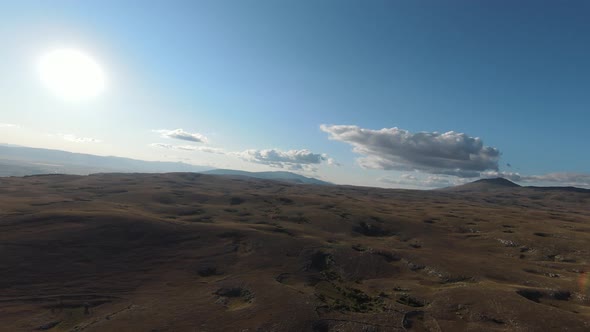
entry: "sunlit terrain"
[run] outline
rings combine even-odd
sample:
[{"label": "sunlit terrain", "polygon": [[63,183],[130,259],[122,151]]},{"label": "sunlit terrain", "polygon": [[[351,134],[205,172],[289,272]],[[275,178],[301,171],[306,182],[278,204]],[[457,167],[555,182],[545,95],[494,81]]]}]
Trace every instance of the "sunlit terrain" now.
[{"label": "sunlit terrain", "polygon": [[3,277],[0,287],[1,330],[98,331],[241,331],[448,331],[463,330],[536,331],[550,329],[581,331],[590,329],[590,300],[587,287],[588,245],[590,238],[590,191],[570,188],[523,188],[504,180],[483,181],[462,187],[431,191],[393,190],[360,187],[300,185],[241,177],[172,173],[168,174],[106,174],[83,177],[59,175],[5,178],[0,182],[1,236]]},{"label": "sunlit terrain", "polygon": [[590,1],[330,0],[0,1],[0,332],[329,332],[590,331],[590,155],[588,145],[590,117]]}]

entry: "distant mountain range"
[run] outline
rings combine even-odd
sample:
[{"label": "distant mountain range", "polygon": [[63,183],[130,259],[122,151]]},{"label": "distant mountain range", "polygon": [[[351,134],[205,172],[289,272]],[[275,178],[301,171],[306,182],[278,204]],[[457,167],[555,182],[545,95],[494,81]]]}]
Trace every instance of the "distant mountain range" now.
[{"label": "distant mountain range", "polygon": [[242,176],[263,179],[283,181],[287,182],[303,184],[332,185],[332,183],[312,178],[289,172],[280,171],[266,172],[250,172],[237,170],[225,169],[216,169],[212,170],[201,172],[205,174],[221,175]]},{"label": "distant mountain range", "polygon": [[450,187],[445,188],[441,188],[441,190],[454,191],[485,191],[498,189],[511,188],[517,188],[521,186],[504,178],[491,178],[489,179],[482,179],[472,182],[461,185]]},{"label": "distant mountain range", "polygon": [[507,179],[499,177],[499,178],[482,179],[462,185],[438,189],[446,191],[469,192],[469,191],[476,192],[483,192],[499,190],[519,188],[530,189],[542,191],[564,191],[586,193],[590,193],[590,189],[586,189],[575,187],[563,187],[553,186],[549,187],[527,186],[521,186]]},{"label": "distant mountain range", "polygon": [[47,174],[56,173],[85,175],[94,173],[115,172],[199,172],[212,169],[211,167],[197,166],[179,162],[146,161],[120,157],[106,156],[101,156],[48,149],[24,147],[9,145],[0,145],[0,176],[20,176],[38,174]]},{"label": "distant mountain range", "polygon": [[48,149],[24,147],[12,145],[0,144],[0,176],[21,176],[41,174],[69,174],[84,175],[96,173],[128,172],[141,173],[193,172],[220,175],[243,176],[263,179],[276,180],[294,183],[327,185],[331,183],[289,172],[280,171],[272,172],[253,172],[225,169],[212,169],[211,167],[192,165],[180,162],[145,161],[127,158],[108,156],[101,156]]},{"label": "distant mountain range", "polygon": [[[5,144],[0,144],[0,177],[13,176],[22,176],[42,174],[65,174],[86,175],[96,173],[153,173],[190,172],[217,175],[240,176],[302,184],[332,185],[332,183],[290,172],[280,171],[254,172],[226,169],[215,169],[211,167],[194,165],[178,162],[147,161],[128,158],[109,156],[102,156],[49,149],[25,147]],[[545,191],[557,190],[575,192],[590,193],[590,189],[586,189],[574,187],[523,187],[504,178],[479,179],[463,185],[438,189],[437,190],[462,192],[477,191],[485,192],[505,189],[526,188]]]}]

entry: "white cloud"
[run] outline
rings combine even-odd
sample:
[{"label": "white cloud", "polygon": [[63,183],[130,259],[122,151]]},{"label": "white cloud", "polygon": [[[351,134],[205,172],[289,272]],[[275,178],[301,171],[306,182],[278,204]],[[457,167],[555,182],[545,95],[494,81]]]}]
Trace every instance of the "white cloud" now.
[{"label": "white cloud", "polygon": [[149,146],[163,148],[168,149],[172,149],[176,146],[173,145],[161,143],[153,143]]},{"label": "white cloud", "polygon": [[245,161],[260,164],[267,165],[271,167],[289,169],[287,170],[313,172],[317,171],[317,166],[323,163],[335,166],[341,166],[333,158],[329,158],[326,154],[317,154],[305,149],[299,150],[292,150],[284,151],[277,149],[250,149],[239,152],[228,152],[223,149],[205,146],[185,145],[174,145],[162,143],[153,143],[149,146],[174,150],[196,151],[209,153],[220,154],[237,157]]},{"label": "white cloud", "polygon": [[175,146],[174,148],[181,150],[190,151],[196,151],[209,153],[220,154],[225,154],[225,150],[218,148],[210,147],[204,146],[206,147],[200,146],[188,145],[185,145],[181,146]]},{"label": "white cloud", "polygon": [[223,149],[211,147],[202,146],[188,145],[174,145],[162,143],[152,143],[151,146],[160,148],[169,149],[183,150],[188,151],[196,151],[209,153],[220,154],[226,154],[226,153]]},{"label": "white cloud", "polygon": [[330,158],[325,154],[317,154],[305,149],[297,150],[282,151],[278,149],[250,149],[239,152],[228,152],[223,149],[205,146],[185,145],[174,145],[162,143],[152,143],[150,146],[159,148],[202,152],[234,156],[246,161],[271,166],[271,167],[284,168],[291,170],[298,170],[315,171],[315,166],[324,162],[330,165],[341,166],[334,159]]},{"label": "white cloud", "polygon": [[535,175],[523,177],[525,182],[555,183],[565,186],[590,187],[590,174],[579,173],[559,172],[554,173],[550,173],[542,175]]},{"label": "white cloud", "polygon": [[508,172],[485,172],[481,175],[488,178],[493,177],[502,177],[512,181],[528,184],[543,185],[571,186],[589,188],[590,186],[590,174],[569,172],[557,172],[540,175],[522,175],[518,173]]},{"label": "white cloud", "polygon": [[[590,188],[590,174],[561,172],[551,173],[540,175],[522,175],[518,173],[510,172],[487,171],[481,173],[481,178],[492,178],[501,177],[524,185],[547,186],[569,186],[585,188]],[[453,176],[439,175],[426,175],[417,171],[412,173],[405,173],[398,177],[386,176],[377,179],[378,181],[389,184],[402,185],[430,188],[436,188],[460,185],[476,180]]]},{"label": "white cloud", "polygon": [[164,138],[170,138],[188,141],[200,143],[207,143],[208,139],[203,135],[199,133],[191,133],[187,132],[182,129],[169,130],[163,129],[158,130],[154,130],[152,131],[158,133]]},{"label": "white cloud", "polygon": [[479,175],[483,178],[494,178],[501,177],[507,179],[511,181],[518,182],[523,181],[523,176],[516,172],[493,171],[485,171],[487,172],[483,172]]},{"label": "white cloud", "polygon": [[497,148],[485,146],[480,138],[451,131],[445,133],[431,132],[423,132],[413,133],[399,128],[385,128],[378,130],[366,129],[351,125],[321,125],[320,129],[330,135],[329,139],[345,142],[353,146],[353,151],[364,156],[357,161],[363,168],[405,171],[420,171],[433,174],[452,175],[462,177],[478,177],[481,172],[488,170],[497,171],[500,152]]},{"label": "white cloud", "polygon": [[19,125],[7,123],[0,123],[0,128],[18,128],[19,126]]},{"label": "white cloud", "polygon": [[328,165],[341,167],[343,165],[339,163],[332,158],[327,158],[327,160],[326,160]]},{"label": "white cloud", "polygon": [[438,175],[434,175],[422,176],[418,174],[406,173],[397,178],[389,176],[382,177],[377,179],[380,182],[397,185],[411,186],[427,188],[437,188],[453,186],[460,185],[469,182],[470,180],[453,176]]},{"label": "white cloud", "polygon": [[58,134],[58,136],[67,141],[78,143],[99,143],[102,141],[101,140],[93,138],[84,137],[80,137],[70,134]]},{"label": "white cloud", "polygon": [[256,149],[250,149],[240,152],[234,152],[233,154],[246,161],[262,164],[278,168],[285,168],[291,170],[315,171],[317,170],[316,166],[324,162],[331,165],[340,165],[325,154],[321,154],[313,153],[307,149],[282,151],[278,149],[264,149],[260,150]]}]

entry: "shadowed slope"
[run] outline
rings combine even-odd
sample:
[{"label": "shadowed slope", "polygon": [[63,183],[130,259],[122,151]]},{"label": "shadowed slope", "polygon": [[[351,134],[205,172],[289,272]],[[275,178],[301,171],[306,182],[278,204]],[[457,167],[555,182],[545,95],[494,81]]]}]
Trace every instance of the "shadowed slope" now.
[{"label": "shadowed slope", "polygon": [[483,191],[503,189],[512,188],[518,188],[522,186],[503,178],[493,178],[491,179],[482,179],[462,185],[451,187],[446,188],[442,188],[441,190],[454,191]]}]

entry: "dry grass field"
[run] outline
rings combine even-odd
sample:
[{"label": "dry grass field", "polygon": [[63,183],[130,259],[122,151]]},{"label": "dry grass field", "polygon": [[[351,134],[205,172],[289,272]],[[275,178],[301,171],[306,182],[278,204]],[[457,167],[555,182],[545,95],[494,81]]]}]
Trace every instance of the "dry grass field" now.
[{"label": "dry grass field", "polygon": [[590,193],[563,188],[551,190],[517,187],[490,181],[447,190],[420,191],[338,186],[299,185],[245,178],[184,173],[161,174],[100,174],[88,176],[56,175],[0,178],[0,331],[12,331],[270,331],[590,331],[590,279]]}]

